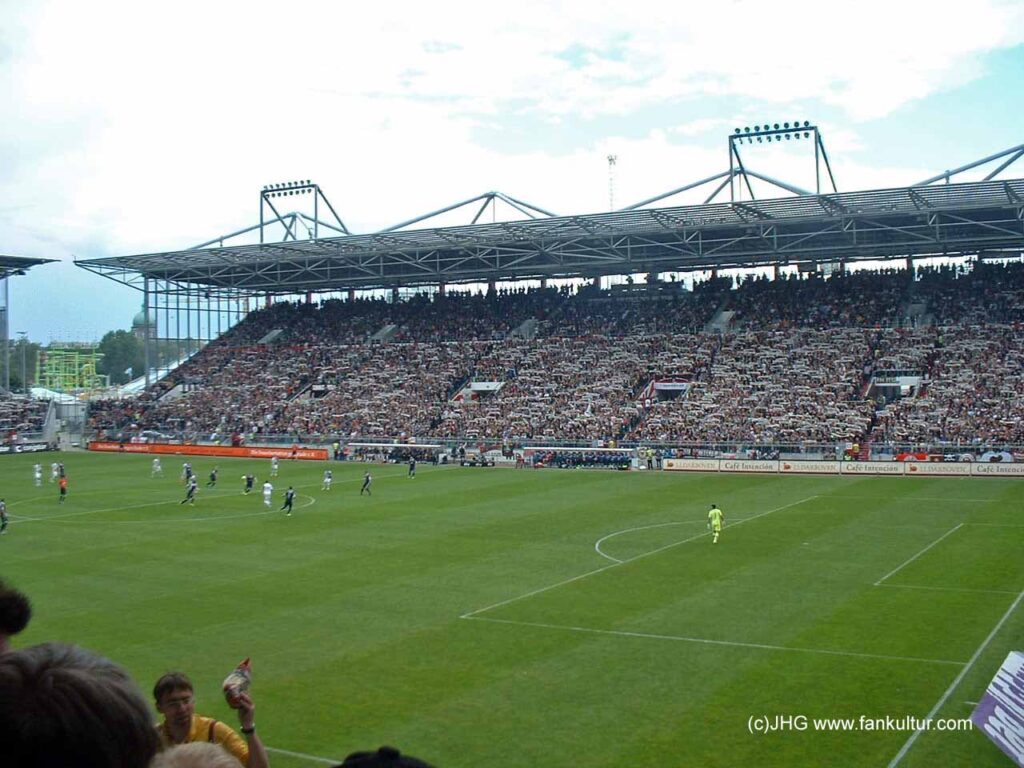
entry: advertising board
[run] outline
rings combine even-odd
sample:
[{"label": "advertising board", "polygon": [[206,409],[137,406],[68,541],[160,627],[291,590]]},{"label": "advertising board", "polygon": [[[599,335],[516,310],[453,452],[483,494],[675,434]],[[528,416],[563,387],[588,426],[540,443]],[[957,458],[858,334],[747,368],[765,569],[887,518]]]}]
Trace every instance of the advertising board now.
[{"label": "advertising board", "polygon": [[150,454],[168,454],[252,458],[270,458],[310,460],[328,460],[328,452],[327,448],[255,447],[235,447],[231,446],[164,444],[156,443],[145,444],[123,443],[108,441],[93,441],[87,446],[90,451]]},{"label": "advertising board", "polygon": [[780,472],[785,473],[828,474],[838,474],[840,471],[840,462],[836,461],[812,460],[799,460],[791,461],[783,460],[779,462],[780,468]]},{"label": "advertising board", "polygon": [[673,471],[689,471],[712,472],[719,471],[719,459],[665,459],[663,462],[663,469]]},{"label": "advertising board", "polygon": [[888,475],[892,476],[904,474],[904,463],[900,462],[869,462],[847,461],[841,463],[841,470],[842,474],[856,475]]}]

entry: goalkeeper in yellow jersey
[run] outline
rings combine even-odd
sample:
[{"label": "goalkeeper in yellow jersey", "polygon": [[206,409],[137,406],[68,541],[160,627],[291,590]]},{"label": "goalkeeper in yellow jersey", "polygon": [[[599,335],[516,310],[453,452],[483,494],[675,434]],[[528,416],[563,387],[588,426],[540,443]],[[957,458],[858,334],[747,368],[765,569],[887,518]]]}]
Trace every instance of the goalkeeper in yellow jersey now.
[{"label": "goalkeeper in yellow jersey", "polygon": [[724,514],[720,508],[715,504],[711,504],[711,508],[708,514],[708,528],[712,531],[713,537],[712,543],[717,544],[721,531],[724,518]]}]

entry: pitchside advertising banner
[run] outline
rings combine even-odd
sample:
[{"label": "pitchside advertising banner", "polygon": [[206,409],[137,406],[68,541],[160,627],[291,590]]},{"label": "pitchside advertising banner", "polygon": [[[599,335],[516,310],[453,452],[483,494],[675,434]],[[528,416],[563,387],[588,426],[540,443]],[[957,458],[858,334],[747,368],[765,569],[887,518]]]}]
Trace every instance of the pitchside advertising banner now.
[{"label": "pitchside advertising banner", "polygon": [[21,453],[33,453],[51,450],[51,444],[44,442],[29,442],[27,443],[19,443],[11,445],[0,445],[0,455],[5,455]]},{"label": "pitchside advertising banner", "polygon": [[670,471],[803,474],[835,474],[869,476],[1024,477],[1024,463],[1014,464],[971,462],[897,462],[823,461],[819,460],[795,461],[720,459],[665,459],[663,469]]},{"label": "pitchside advertising banner", "polygon": [[972,474],[976,476],[1024,476],[1024,464],[983,463],[974,463],[972,466]]},{"label": "pitchside advertising banner", "polygon": [[1024,653],[1015,651],[1010,653],[989,685],[984,695],[971,716],[972,722],[1020,768],[1024,768]]},{"label": "pitchside advertising banner", "polygon": [[731,472],[778,472],[779,465],[779,461],[761,460],[740,460],[731,459],[727,460],[721,460],[721,467],[720,471]]},{"label": "pitchside advertising banner", "polygon": [[840,472],[840,461],[825,461],[815,460],[813,461],[780,461],[780,472],[785,473],[814,473],[837,474]]},{"label": "pitchside advertising banner", "polygon": [[847,461],[841,463],[841,473],[853,475],[900,475],[904,474],[904,464],[899,462],[869,462]]},{"label": "pitchside advertising banner", "polygon": [[276,447],[241,447],[206,445],[152,444],[139,444],[104,441],[94,441],[88,444],[89,450],[108,452],[153,454],[201,455],[210,456],[253,458],[267,458],[276,457],[281,459],[328,460],[328,449]]},{"label": "pitchside advertising banner", "polygon": [[933,475],[956,476],[971,476],[972,463],[950,462],[909,462],[904,465],[906,475]]},{"label": "pitchside advertising banner", "polygon": [[678,471],[691,471],[712,472],[719,471],[719,459],[666,459],[663,463],[664,469]]}]

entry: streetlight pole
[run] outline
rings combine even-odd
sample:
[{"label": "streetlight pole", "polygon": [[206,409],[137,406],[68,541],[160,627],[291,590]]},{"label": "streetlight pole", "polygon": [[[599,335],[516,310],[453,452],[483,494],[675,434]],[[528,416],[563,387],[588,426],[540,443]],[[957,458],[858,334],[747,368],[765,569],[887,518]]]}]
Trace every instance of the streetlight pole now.
[{"label": "streetlight pole", "polygon": [[27,343],[26,341],[27,331],[17,331],[18,335],[20,336],[19,343],[21,346],[21,374],[23,390],[26,395],[29,394],[29,390],[26,375],[26,349]]}]

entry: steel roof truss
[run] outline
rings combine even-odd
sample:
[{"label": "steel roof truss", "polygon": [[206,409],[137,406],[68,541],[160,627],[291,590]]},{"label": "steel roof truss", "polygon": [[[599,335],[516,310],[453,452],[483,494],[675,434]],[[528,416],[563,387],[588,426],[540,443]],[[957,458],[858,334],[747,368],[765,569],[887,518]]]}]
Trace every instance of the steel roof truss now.
[{"label": "steel roof truss", "polygon": [[[990,222],[969,219],[949,213],[943,215],[951,221],[957,222],[960,224],[980,227],[1012,236],[1019,236],[1024,234],[1024,230],[1015,230],[1000,226]],[[1021,216],[1018,215],[1018,221]]]},{"label": "steel roof truss", "polygon": [[932,209],[932,205],[916,190],[911,187],[908,191],[908,196],[918,210],[928,210]]}]

